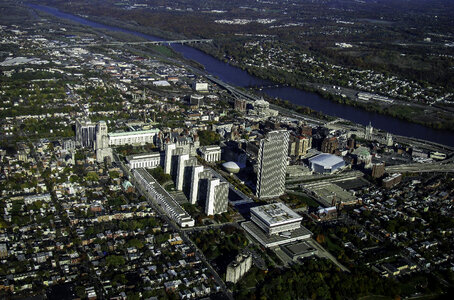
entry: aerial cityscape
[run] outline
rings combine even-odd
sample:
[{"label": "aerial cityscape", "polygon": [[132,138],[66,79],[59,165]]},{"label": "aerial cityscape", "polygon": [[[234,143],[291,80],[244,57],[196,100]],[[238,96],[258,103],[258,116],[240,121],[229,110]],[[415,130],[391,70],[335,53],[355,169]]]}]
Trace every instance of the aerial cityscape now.
[{"label": "aerial cityscape", "polygon": [[452,299],[454,291],[454,2],[442,0],[134,0],[2,0],[0,10],[0,299]]}]

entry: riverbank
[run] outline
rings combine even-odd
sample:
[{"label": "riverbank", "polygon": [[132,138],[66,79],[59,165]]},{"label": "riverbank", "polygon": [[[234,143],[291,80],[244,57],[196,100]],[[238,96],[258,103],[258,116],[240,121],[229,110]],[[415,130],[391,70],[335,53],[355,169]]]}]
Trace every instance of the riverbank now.
[{"label": "riverbank", "polygon": [[[358,124],[366,125],[372,122],[373,126],[393,134],[411,137],[449,145],[454,145],[454,132],[450,131],[436,130],[420,125],[388,116],[375,113],[349,105],[345,105],[322,97],[318,94],[306,92],[301,89],[287,86],[281,86],[277,87],[273,84],[273,88],[263,88],[262,92],[267,96],[274,98],[284,99],[296,105],[308,107],[312,110],[331,116],[345,119]],[[259,86],[269,86],[270,82],[259,77],[250,75],[248,72],[218,59],[213,56],[191,46],[177,44],[173,44],[172,49],[181,54],[187,60],[191,60],[195,61],[204,67],[206,73],[217,77],[221,80],[233,86],[241,87],[245,88]],[[140,33],[140,28],[137,32],[118,27],[109,26],[90,21],[74,15],[59,12],[57,9],[40,6],[32,6],[32,8],[49,13],[54,16],[87,26],[105,30],[118,31],[154,41],[164,39]]]},{"label": "riverbank", "polygon": [[431,106],[421,107],[422,105],[415,106],[410,103],[400,104],[389,104],[372,101],[365,103],[352,98],[346,97],[336,94],[331,93],[315,87],[319,83],[306,82],[298,80],[294,74],[289,74],[281,72],[277,72],[271,69],[259,69],[237,64],[219,55],[218,52],[206,45],[201,46],[197,45],[195,48],[215,58],[245,71],[251,75],[265,80],[299,89],[303,91],[316,94],[324,98],[337,103],[362,109],[366,111],[392,117],[398,119],[438,130],[444,130],[454,132],[454,119],[453,114]]},{"label": "riverbank", "polygon": [[[316,83],[301,81],[297,75],[268,69],[261,69],[240,65],[227,60],[218,53],[213,46],[201,45],[193,45],[192,47],[216,59],[245,71],[249,74],[264,80],[287,85],[310,93],[314,93],[328,100],[341,104],[361,109],[370,112],[392,117],[398,119],[438,130],[445,130],[454,132],[454,119],[451,113],[429,106],[423,108],[410,104],[388,104],[371,101],[366,103],[360,101],[356,101],[356,97],[344,97],[338,94],[329,93],[319,88],[315,88]],[[126,22],[105,17],[89,16],[90,20],[112,27],[122,28],[128,31],[133,31],[151,37],[155,40],[168,40],[185,38],[182,35],[164,31],[154,28],[139,26],[134,21]],[[195,60],[191,60],[193,66],[204,69],[203,65]],[[53,9],[51,6],[47,8]],[[72,12],[64,12],[69,14]],[[86,19],[87,16],[82,16]]]}]

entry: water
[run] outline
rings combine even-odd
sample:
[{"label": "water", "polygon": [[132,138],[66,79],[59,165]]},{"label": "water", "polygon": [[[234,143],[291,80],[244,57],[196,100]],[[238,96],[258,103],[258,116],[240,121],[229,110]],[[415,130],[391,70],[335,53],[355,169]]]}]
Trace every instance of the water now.
[{"label": "water", "polygon": [[[261,91],[270,96],[288,100],[292,103],[309,107],[314,110],[320,111],[326,114],[349,120],[366,126],[370,121],[374,127],[381,129],[394,134],[405,136],[418,138],[447,145],[454,146],[454,132],[437,130],[388,116],[366,111],[362,109],[340,104],[323,98],[317,94],[308,92],[290,87],[265,88]],[[232,66],[213,57],[201,51],[185,45],[172,44],[172,48],[188,59],[194,60],[204,66],[206,71],[210,74],[218,77],[223,81],[232,85],[244,87],[269,85],[270,82],[251,75],[239,68]],[[102,24],[69,14],[61,12],[58,9],[44,6],[28,4],[32,8],[49,13],[55,16],[81,24],[95,28],[125,33],[137,36],[152,41],[164,41],[161,38],[126,29]]]}]

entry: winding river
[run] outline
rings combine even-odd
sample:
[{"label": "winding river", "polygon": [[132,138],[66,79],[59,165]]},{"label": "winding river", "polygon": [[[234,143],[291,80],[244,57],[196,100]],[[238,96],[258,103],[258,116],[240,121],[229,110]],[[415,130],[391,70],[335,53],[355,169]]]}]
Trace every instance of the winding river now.
[{"label": "winding river", "polygon": [[[362,109],[340,104],[321,97],[317,94],[308,92],[291,87],[280,87],[266,88],[261,91],[268,95],[287,100],[295,104],[309,107],[314,110],[320,111],[326,114],[349,120],[366,126],[370,121],[374,127],[381,129],[394,134],[422,139],[447,145],[454,146],[454,132],[438,130],[391,117],[371,112],[366,111]],[[172,48],[188,59],[194,60],[204,66],[206,71],[210,74],[216,76],[223,81],[232,85],[243,87],[269,85],[269,82],[254,76],[239,68],[232,66],[190,46],[176,44],[172,44]],[[62,12],[55,8],[38,5],[26,4],[31,8],[48,13],[54,16],[75,22],[76,23],[94,28],[126,33],[140,37],[152,41],[163,41],[162,38],[157,37],[126,29],[107,25],[91,21],[77,16]]]}]

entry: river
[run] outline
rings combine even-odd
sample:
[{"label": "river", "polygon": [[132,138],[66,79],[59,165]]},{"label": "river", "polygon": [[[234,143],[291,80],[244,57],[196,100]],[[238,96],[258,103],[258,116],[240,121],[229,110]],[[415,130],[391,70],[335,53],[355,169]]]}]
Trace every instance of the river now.
[{"label": "river", "polygon": [[[291,87],[284,87],[281,86],[273,88],[266,88],[261,91],[269,96],[287,100],[295,104],[309,107],[314,110],[320,111],[326,114],[349,120],[366,126],[370,121],[374,127],[381,129],[394,134],[422,139],[447,145],[454,146],[454,132],[434,129],[391,117],[371,112],[358,108],[337,103],[324,98],[317,94],[308,92]],[[254,76],[241,69],[228,64],[217,59],[201,51],[186,45],[172,44],[172,48],[188,59],[194,60],[204,66],[207,73],[216,76],[223,81],[232,85],[243,87],[269,85],[269,82]],[[48,13],[57,17],[72,21],[85,26],[130,34],[149,40],[156,41],[162,41],[165,39],[122,28],[107,25],[91,21],[81,17],[62,12],[55,8],[38,5],[26,4],[30,7]]]}]

